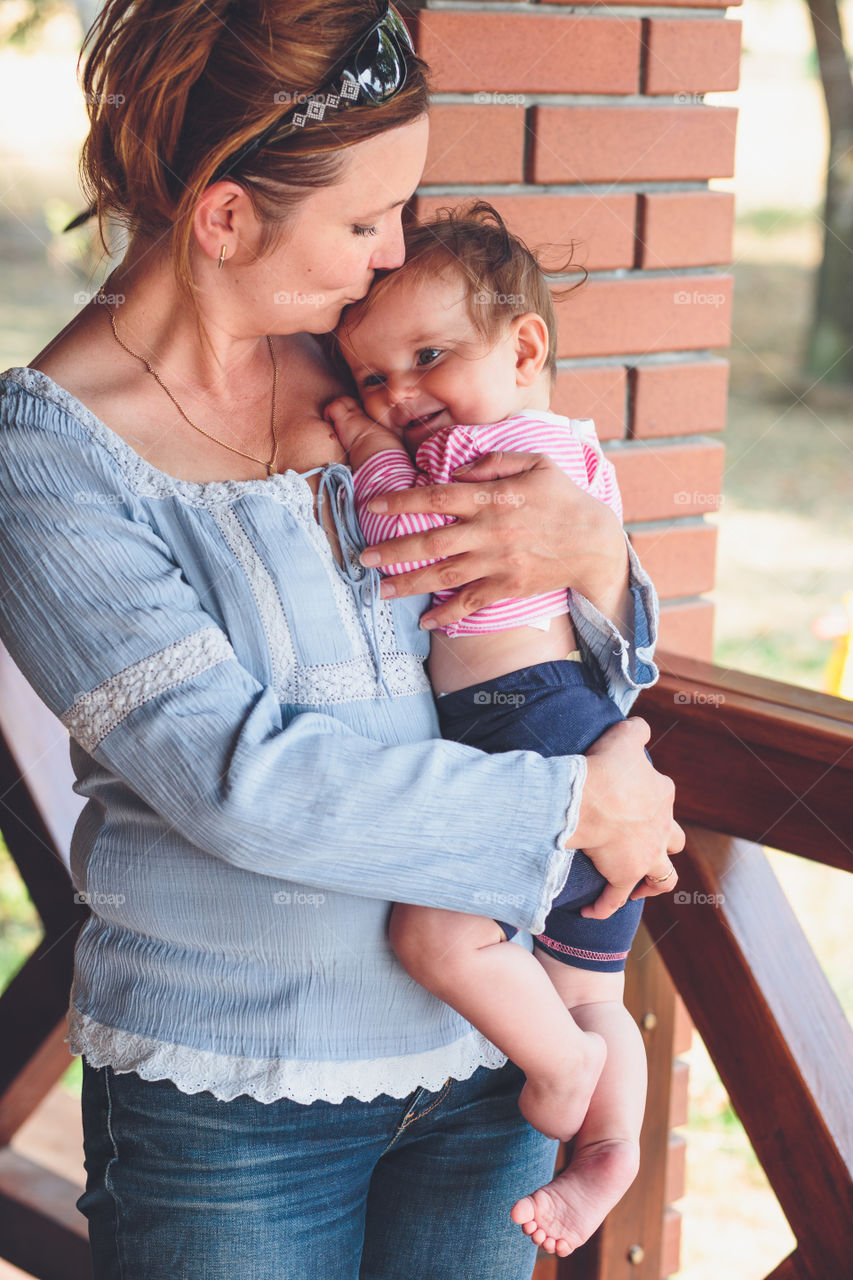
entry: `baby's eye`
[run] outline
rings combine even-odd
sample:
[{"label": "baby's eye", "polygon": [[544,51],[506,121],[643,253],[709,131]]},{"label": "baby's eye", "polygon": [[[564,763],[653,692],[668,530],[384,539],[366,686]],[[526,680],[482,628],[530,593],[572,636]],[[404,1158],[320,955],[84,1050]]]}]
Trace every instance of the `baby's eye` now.
[{"label": "baby's eye", "polygon": [[360,384],[362,389],[369,389],[383,384],[385,380],[382,375],[374,373],[366,376],[362,379]]},{"label": "baby's eye", "polygon": [[442,349],[436,348],[426,348],[420,350],[417,354],[417,365],[421,367],[427,366],[434,362],[442,353]]}]

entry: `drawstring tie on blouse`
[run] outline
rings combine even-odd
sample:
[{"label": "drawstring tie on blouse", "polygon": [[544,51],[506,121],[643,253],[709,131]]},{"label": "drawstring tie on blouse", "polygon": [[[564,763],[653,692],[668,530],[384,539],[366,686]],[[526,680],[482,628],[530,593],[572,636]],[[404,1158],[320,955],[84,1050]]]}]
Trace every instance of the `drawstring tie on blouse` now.
[{"label": "drawstring tie on blouse", "polygon": [[350,588],[355,599],[358,614],[377,674],[377,687],[390,697],[390,691],[384,677],[379,632],[380,583],[381,576],[377,568],[367,568],[360,563],[359,554],[367,545],[357,519],[353,480],[351,470],[341,463],[333,463],[301,474],[306,477],[319,473],[320,479],[317,496],[318,521],[322,527],[324,500],[328,499],[333,526],[341,549],[342,564],[335,563],[336,570]]}]

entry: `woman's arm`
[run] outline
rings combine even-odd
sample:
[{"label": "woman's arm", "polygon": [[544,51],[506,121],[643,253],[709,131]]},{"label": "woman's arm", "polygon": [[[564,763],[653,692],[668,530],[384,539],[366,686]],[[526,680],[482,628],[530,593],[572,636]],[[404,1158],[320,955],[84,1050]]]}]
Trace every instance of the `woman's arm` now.
[{"label": "woman's arm", "polygon": [[438,739],[393,746],[365,739],[331,716],[286,707],[240,663],[228,637],[202,603],[110,458],[70,419],[46,429],[15,423],[11,407],[3,424],[0,460],[0,579],[3,592],[2,637],[25,676],[87,754],[200,850],[247,870],[342,892],[477,912],[484,888],[515,901],[513,924],[541,929],[547,903],[567,873],[569,837],[579,818],[585,763],[581,757],[544,760],[530,753],[494,757]]}]

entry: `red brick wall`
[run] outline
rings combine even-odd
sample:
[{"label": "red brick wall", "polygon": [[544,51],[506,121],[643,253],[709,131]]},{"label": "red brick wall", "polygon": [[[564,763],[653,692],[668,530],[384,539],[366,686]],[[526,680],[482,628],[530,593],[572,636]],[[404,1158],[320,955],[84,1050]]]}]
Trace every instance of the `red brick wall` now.
[{"label": "red brick wall", "polygon": [[713,435],[724,427],[728,366],[713,350],[727,345],[733,280],[721,267],[731,259],[733,197],[707,189],[708,179],[732,175],[736,111],[704,105],[703,93],[738,87],[741,23],[726,20],[726,0],[659,0],[654,6],[620,0],[582,5],[511,0],[430,0],[407,7],[416,22],[418,49],[432,67],[434,96],[430,153],[418,201],[419,214],[478,195],[490,199],[531,246],[579,242],[575,255],[591,272],[586,285],[560,302],[560,370],[555,408],[573,417],[593,416],[620,477],[629,534],[655,580],[663,602],[662,648],[710,658],[713,609],[704,595],[713,585],[716,530],[702,518],[718,504],[724,447]]}]

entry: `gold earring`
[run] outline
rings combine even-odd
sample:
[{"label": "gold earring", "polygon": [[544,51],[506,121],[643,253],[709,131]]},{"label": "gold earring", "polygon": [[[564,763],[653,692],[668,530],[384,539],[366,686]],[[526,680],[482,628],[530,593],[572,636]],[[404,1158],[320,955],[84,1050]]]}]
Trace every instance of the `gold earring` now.
[{"label": "gold earring", "polygon": [[219,257],[218,262],[218,269],[222,269],[225,262],[227,251],[227,247],[223,244],[221,248]]}]

